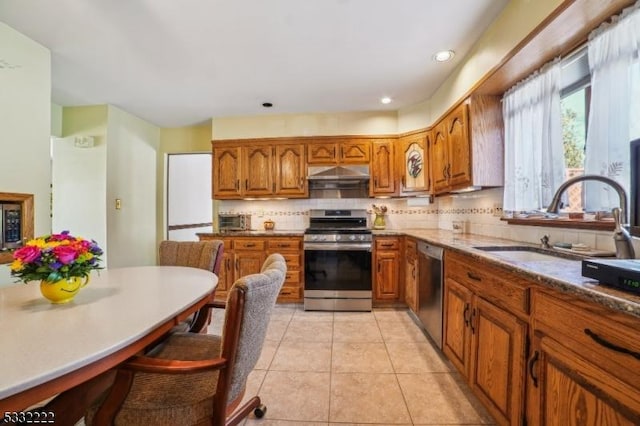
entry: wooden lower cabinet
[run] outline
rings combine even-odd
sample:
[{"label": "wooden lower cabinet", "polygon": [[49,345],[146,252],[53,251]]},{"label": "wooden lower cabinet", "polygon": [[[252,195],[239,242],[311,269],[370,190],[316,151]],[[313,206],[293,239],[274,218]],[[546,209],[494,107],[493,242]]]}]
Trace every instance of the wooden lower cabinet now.
[{"label": "wooden lower cabinet", "polygon": [[514,314],[482,297],[482,287],[492,287],[492,273],[488,271],[474,275],[474,270],[482,266],[468,263],[458,263],[461,259],[454,260],[448,255],[445,259],[444,319],[443,352],[466,379],[474,393],[500,425],[520,425],[524,416],[525,394],[524,364],[526,359],[526,350],[528,326],[526,321]]},{"label": "wooden lower cabinet", "polygon": [[400,237],[377,237],[374,239],[373,284],[373,302],[398,302],[403,301],[403,292],[400,283],[401,264]]},{"label": "wooden lower cabinet", "polygon": [[614,425],[640,425],[640,333],[636,323],[617,323],[616,318],[626,321],[624,317],[604,307],[585,302],[579,306],[557,294],[541,292],[534,294],[532,313],[534,328],[527,372],[527,421],[528,425],[589,426]]},{"label": "wooden lower cabinet", "polygon": [[418,311],[418,271],[417,248],[417,240],[406,236],[405,245],[405,251],[404,278],[405,290],[404,288],[405,301],[407,305],[416,315]]},{"label": "wooden lower cabinet", "polygon": [[246,275],[259,273],[265,260],[269,254],[276,253],[282,254],[287,264],[287,274],[278,299],[279,302],[301,302],[301,289],[303,285],[302,248],[302,237],[273,237],[267,239],[263,237],[219,237],[213,236],[201,236],[200,240],[215,239],[221,239],[225,244],[225,249],[219,273],[219,278],[215,297],[219,300],[226,300],[227,292],[236,280]]}]

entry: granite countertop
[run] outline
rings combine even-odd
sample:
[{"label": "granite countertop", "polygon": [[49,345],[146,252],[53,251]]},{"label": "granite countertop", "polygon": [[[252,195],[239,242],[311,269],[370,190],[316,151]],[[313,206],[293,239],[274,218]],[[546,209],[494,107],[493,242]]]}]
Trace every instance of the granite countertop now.
[{"label": "granite countertop", "polygon": [[[640,296],[618,290],[614,288],[600,285],[597,281],[581,276],[582,257],[572,256],[567,256],[562,253],[557,253],[559,259],[549,261],[531,260],[525,261],[508,259],[493,253],[480,250],[473,247],[492,246],[519,246],[540,247],[536,245],[471,234],[455,234],[450,231],[438,230],[408,230],[401,230],[401,234],[411,236],[438,246],[465,254],[477,259],[499,266],[519,274],[540,284],[564,292],[568,292],[611,308],[640,318]],[[375,235],[401,235],[395,233],[400,231],[376,231]]]}]

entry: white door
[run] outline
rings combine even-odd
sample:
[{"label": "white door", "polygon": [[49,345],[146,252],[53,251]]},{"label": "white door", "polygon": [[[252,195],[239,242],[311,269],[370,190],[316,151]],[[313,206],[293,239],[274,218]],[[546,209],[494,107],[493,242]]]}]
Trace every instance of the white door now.
[{"label": "white door", "polygon": [[183,241],[198,241],[197,232],[211,232],[212,228],[211,161],[211,153],[185,153],[183,154],[169,154],[167,164],[167,227],[166,238],[170,240]]}]

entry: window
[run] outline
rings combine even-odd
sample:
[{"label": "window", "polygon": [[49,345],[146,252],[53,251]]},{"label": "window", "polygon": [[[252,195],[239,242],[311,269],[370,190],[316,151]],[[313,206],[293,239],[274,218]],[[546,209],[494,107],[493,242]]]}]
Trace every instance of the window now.
[{"label": "window", "polygon": [[[588,124],[588,117],[591,89],[586,47],[583,47],[562,61],[561,107],[562,121],[562,139],[564,155],[565,173],[565,179],[567,179],[584,174],[586,139]],[[584,207],[582,185],[576,184],[569,188],[566,197],[565,210],[572,212],[582,212]]]}]

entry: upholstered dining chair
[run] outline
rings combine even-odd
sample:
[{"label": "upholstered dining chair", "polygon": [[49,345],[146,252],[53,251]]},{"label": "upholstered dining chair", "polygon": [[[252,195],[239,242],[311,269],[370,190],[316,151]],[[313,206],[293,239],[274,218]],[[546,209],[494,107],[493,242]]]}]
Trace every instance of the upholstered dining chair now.
[{"label": "upholstered dining chair", "polygon": [[134,426],[139,425],[236,425],[253,411],[257,417],[262,417],[267,409],[255,395],[239,408],[244,395],[247,378],[260,356],[271,314],[286,274],[286,262],[280,254],[272,254],[266,260],[260,273],[242,277],[235,282],[228,294],[222,336],[187,333],[175,333],[149,354],[132,358],[118,369],[114,385],[85,416],[86,425],[103,425],[108,424]]},{"label": "upholstered dining chair", "polygon": [[[190,241],[179,241],[165,240],[160,243],[159,250],[159,264],[165,266],[184,266],[198,268],[208,270],[218,275],[223,256],[224,245],[221,240],[210,240],[194,242]],[[182,323],[177,325],[173,331],[205,332],[211,318],[211,311],[208,309],[204,309],[195,314]],[[213,301],[213,294],[210,300]]]}]

